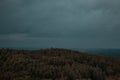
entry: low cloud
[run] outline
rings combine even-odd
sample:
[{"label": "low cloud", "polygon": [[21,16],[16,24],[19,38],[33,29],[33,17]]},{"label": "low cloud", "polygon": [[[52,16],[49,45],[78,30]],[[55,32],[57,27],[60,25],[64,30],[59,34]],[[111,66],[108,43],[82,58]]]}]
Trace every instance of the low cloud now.
[{"label": "low cloud", "polygon": [[[120,40],[119,33],[120,35],[120,27],[119,29],[120,23],[119,24],[120,18],[120,1],[118,0],[113,0],[115,1],[109,0],[33,0],[1,0],[0,3],[0,35],[8,35],[3,37],[0,36],[0,39],[10,36],[9,34],[14,34],[12,35],[21,34],[27,34],[24,37],[32,39],[33,38],[47,38],[51,39],[52,38],[56,39],[59,38],[64,39],[68,38],[68,40],[73,38],[77,39],[91,39],[93,40],[104,39],[106,40],[102,40],[103,45],[103,47],[105,42],[111,39],[114,42]],[[90,44],[93,41],[89,41]],[[14,39],[15,39],[15,37],[11,37]],[[87,44],[89,43],[84,42]]]}]

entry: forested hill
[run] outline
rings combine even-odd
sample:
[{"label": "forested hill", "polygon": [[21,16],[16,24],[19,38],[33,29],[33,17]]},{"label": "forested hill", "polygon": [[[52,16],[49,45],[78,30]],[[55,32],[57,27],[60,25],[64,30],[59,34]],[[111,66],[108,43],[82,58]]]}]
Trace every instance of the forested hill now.
[{"label": "forested hill", "polygon": [[71,50],[66,49],[50,48],[50,49],[32,50],[25,50],[7,49],[0,49],[0,80],[120,80],[120,60],[111,57],[99,55],[89,54]]}]

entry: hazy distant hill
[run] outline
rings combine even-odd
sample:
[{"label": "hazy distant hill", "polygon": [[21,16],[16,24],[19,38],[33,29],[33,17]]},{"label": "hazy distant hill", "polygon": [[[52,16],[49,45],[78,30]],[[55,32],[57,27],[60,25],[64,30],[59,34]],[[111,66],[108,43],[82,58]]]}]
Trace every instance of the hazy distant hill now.
[{"label": "hazy distant hill", "polygon": [[97,48],[99,49],[75,49],[83,52],[85,52],[93,54],[97,54],[111,56],[116,57],[120,57],[120,49],[101,49]]},{"label": "hazy distant hill", "polygon": [[120,80],[120,60],[111,57],[98,55],[93,54],[89,54],[71,50],[66,49],[50,48],[50,49],[32,50],[25,50],[7,49],[0,49],[0,80]]}]

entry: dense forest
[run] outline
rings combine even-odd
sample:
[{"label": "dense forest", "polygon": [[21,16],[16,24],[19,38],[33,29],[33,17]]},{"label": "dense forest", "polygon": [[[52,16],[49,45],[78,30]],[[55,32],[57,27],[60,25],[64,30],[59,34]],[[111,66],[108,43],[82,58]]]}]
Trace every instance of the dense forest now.
[{"label": "dense forest", "polygon": [[112,57],[100,55],[90,54],[80,52],[72,50],[64,49],[53,48],[36,50],[25,50],[7,49],[2,49],[4,48],[0,49],[0,80],[120,80],[120,59],[116,59]]}]

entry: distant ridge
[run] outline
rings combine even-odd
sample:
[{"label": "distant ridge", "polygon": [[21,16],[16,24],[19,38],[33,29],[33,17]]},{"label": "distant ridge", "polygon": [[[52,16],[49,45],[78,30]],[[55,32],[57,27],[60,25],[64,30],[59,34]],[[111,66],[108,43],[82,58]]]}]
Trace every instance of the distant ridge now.
[{"label": "distant ridge", "polygon": [[120,57],[120,49],[109,49],[97,48],[98,49],[94,48],[89,48],[87,49],[74,49],[76,50],[87,53],[93,54],[104,55],[114,57]]}]

